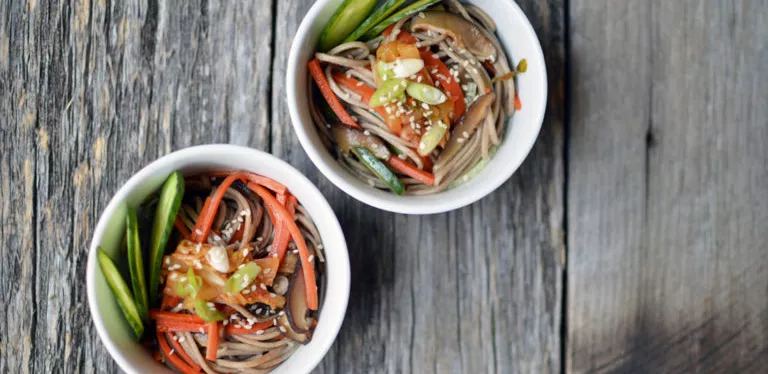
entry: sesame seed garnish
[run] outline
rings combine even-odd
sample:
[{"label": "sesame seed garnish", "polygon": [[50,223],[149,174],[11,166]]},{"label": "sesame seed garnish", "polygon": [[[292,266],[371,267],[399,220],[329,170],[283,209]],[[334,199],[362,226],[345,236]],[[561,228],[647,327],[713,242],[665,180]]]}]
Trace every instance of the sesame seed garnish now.
[{"label": "sesame seed garnish", "polygon": [[184,338],[183,336],[179,338],[178,341],[181,343],[185,341],[185,336]]},{"label": "sesame seed garnish", "polygon": [[256,333],[258,335],[262,335],[264,332],[264,330],[257,330]]},{"label": "sesame seed garnish", "polygon": [[264,274],[269,274],[271,272],[271,268],[267,268],[264,270]]},{"label": "sesame seed garnish", "polygon": [[308,258],[308,262],[313,262],[314,256],[315,255],[310,255]]},{"label": "sesame seed garnish", "polygon": [[169,356],[173,355],[175,353],[175,349],[171,349],[169,352]]},{"label": "sesame seed garnish", "polygon": [[323,249],[324,247],[325,246],[321,243],[317,245],[318,250],[319,249]]},{"label": "sesame seed garnish", "polygon": [[280,326],[279,329],[281,332],[285,333],[287,331],[285,327],[284,326]]},{"label": "sesame seed garnish", "polygon": [[274,293],[270,293],[270,297],[272,298],[276,297],[276,294]]},{"label": "sesame seed garnish", "polygon": [[250,292],[250,290],[248,289],[246,289],[241,293],[245,294],[249,294]]},{"label": "sesame seed garnish", "polygon": [[357,83],[356,82],[356,86],[358,86],[358,87],[363,85],[363,82],[361,81]]}]

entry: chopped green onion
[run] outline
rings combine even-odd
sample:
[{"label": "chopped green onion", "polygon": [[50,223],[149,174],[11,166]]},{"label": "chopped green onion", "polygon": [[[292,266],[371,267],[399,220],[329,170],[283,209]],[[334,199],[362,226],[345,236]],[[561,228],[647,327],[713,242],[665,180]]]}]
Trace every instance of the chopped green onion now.
[{"label": "chopped green onion", "polygon": [[393,101],[404,100],[404,93],[408,85],[407,81],[403,79],[396,79],[390,79],[382,82],[380,87],[375,91],[368,104],[372,107],[381,106]]},{"label": "chopped green onion", "polygon": [[408,85],[407,90],[408,95],[422,102],[432,105],[437,105],[442,103],[447,100],[447,96],[440,90],[430,85],[419,83],[412,82]]},{"label": "chopped green onion", "polygon": [[239,293],[249,285],[258,276],[261,271],[259,265],[254,262],[249,262],[241,267],[233,274],[227,280],[224,287],[225,291],[230,294],[235,294]]}]

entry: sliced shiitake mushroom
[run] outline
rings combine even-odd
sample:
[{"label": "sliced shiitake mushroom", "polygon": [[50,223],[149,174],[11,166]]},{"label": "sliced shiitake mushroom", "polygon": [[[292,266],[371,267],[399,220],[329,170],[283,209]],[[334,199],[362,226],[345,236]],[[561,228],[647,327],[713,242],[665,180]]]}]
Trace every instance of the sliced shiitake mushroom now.
[{"label": "sliced shiitake mushroom", "polygon": [[459,48],[467,49],[481,60],[489,59],[493,61],[496,57],[496,50],[491,41],[482,32],[476,25],[453,13],[442,11],[431,11],[425,12],[425,17],[415,17],[411,24],[411,31],[431,31],[443,34],[452,39]]},{"label": "sliced shiitake mushroom", "polygon": [[285,295],[288,291],[290,284],[290,280],[286,276],[282,275],[277,275],[273,282],[272,287],[276,294]]},{"label": "sliced shiitake mushroom", "polygon": [[280,331],[282,335],[297,342],[302,344],[306,344],[310,339],[309,334],[305,333],[300,333],[294,330],[289,321],[287,314],[282,314],[277,317],[278,324]]},{"label": "sliced shiitake mushroom", "polygon": [[312,319],[309,314],[310,310],[307,304],[306,297],[305,282],[302,268],[300,263],[297,263],[296,268],[293,274],[290,285],[285,310],[288,316],[288,320],[292,328],[296,331],[302,333],[308,332],[312,326]]},{"label": "sliced shiitake mushroom", "polygon": [[485,118],[491,105],[496,100],[496,94],[491,91],[476,100],[462,117],[457,122],[452,133],[449,141],[441,153],[436,165],[441,166],[451,160],[461,147],[472,135],[478,126]]}]

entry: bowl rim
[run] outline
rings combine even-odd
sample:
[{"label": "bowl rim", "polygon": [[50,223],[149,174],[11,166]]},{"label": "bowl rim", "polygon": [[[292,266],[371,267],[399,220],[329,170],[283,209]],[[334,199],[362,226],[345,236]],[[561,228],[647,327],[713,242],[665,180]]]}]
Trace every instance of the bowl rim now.
[{"label": "bowl rim", "polygon": [[[256,162],[269,162],[277,164],[279,168],[296,180],[295,184],[303,185],[317,201],[319,208],[329,214],[327,218],[331,227],[326,233],[340,240],[340,249],[332,256],[326,256],[329,263],[333,261],[335,269],[333,275],[337,279],[341,288],[334,291],[333,303],[338,306],[331,309],[340,311],[317,322],[331,324],[330,339],[313,350],[302,353],[311,364],[308,372],[314,369],[326,355],[337,338],[346,314],[350,292],[351,274],[347,243],[338,218],[327,200],[317,187],[304,175],[290,164],[266,152],[252,148],[229,144],[207,144],[181,149],[160,157],[150,163],[131,176],[115,193],[101,213],[92,235],[87,258],[86,273],[86,290],[90,315],[102,343],[121,369],[131,373],[138,373],[136,368],[109,336],[104,319],[97,306],[97,249],[107,229],[109,221],[108,217],[112,217],[126,200],[131,192],[140,186],[155,173],[168,165],[183,161],[187,156],[205,154],[248,154]],[[325,305],[329,300],[326,296],[323,306],[328,309]],[[195,167],[194,162],[184,167]]]},{"label": "bowl rim", "polygon": [[[449,199],[443,198],[439,200],[428,198],[441,195],[451,190],[451,188],[433,195],[415,196],[399,196],[355,182],[349,180],[354,177],[345,175],[346,171],[337,171],[341,166],[331,164],[339,162],[326,150],[314,146],[309,132],[302,123],[297,94],[297,83],[298,75],[292,72],[302,70],[298,67],[301,51],[299,45],[304,44],[317,18],[332,2],[341,0],[318,0],[312,5],[302,21],[292,41],[286,71],[286,96],[292,125],[303,149],[320,172],[340,189],[357,200],[371,206],[387,211],[405,214],[434,214],[455,210],[471,204],[494,192],[513,175],[530,153],[539,135],[546,113],[548,98],[548,82],[546,65],[541,44],[535,31],[528,18],[516,2],[512,1],[506,2],[512,14],[507,17],[520,19],[521,34],[532,42],[534,55],[525,57],[529,62],[528,66],[540,65],[542,69],[541,81],[533,83],[541,88],[537,103],[541,104],[530,122],[526,122],[526,126],[536,126],[534,135],[520,141],[518,148],[524,151],[523,156],[513,162],[493,164],[494,160],[497,156],[492,156],[487,168],[493,165],[496,172],[487,182],[478,188],[466,190],[462,193]],[[307,62],[301,62],[302,66]]]}]

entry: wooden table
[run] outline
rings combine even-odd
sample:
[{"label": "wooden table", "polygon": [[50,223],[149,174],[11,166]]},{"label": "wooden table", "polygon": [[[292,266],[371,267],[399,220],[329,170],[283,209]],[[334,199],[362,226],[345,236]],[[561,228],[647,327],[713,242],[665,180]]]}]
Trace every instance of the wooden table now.
[{"label": "wooden table", "polygon": [[292,36],[312,0],[170,1],[66,1],[4,0],[0,6],[0,315],[0,373],[118,372],[90,323],[84,284],[87,249],[94,225],[110,197],[134,172],[161,155],[195,144],[228,142],[270,151],[304,171],[330,200],[347,234],[352,268],[352,288],[347,317],[338,339],[317,373],[585,373],[766,372],[768,359],[768,1],[735,0],[519,0],[537,31],[546,55],[550,83],[549,110],[536,146],[520,169],[506,184],[482,201],[452,213],[421,217],[386,213],[361,204],[331,185],[308,160],[292,131],[284,97],[285,66]]}]

